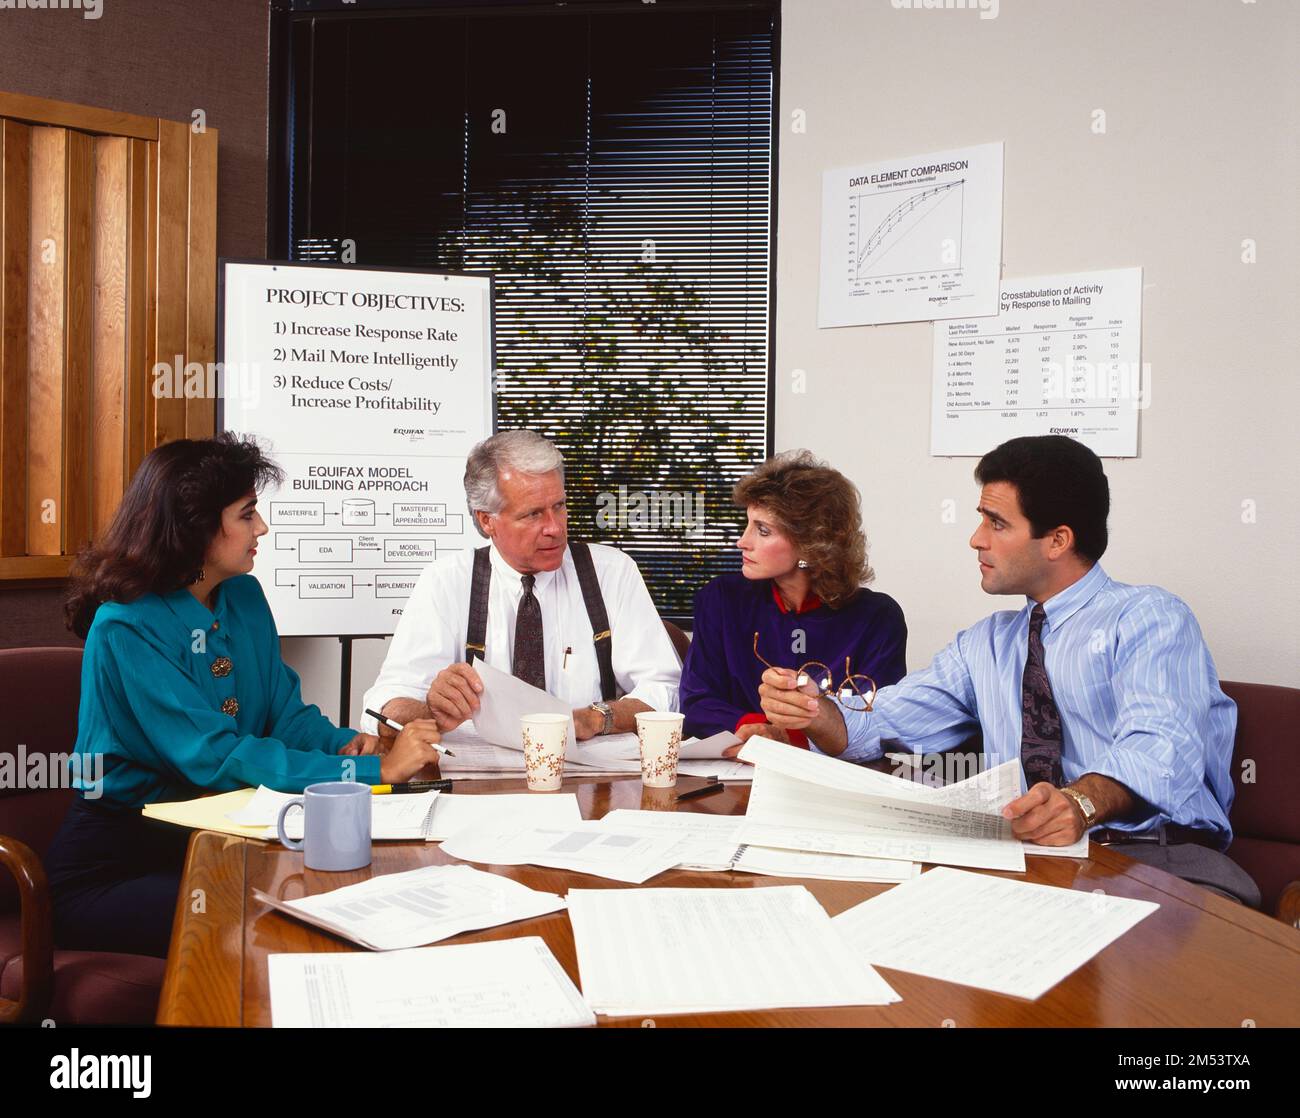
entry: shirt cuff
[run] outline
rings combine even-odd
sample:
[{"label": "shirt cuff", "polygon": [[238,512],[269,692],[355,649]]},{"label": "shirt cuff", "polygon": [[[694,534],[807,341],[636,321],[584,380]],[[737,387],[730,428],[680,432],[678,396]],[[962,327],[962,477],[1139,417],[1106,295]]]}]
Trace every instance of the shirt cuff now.
[{"label": "shirt cuff", "polygon": [[644,703],[654,711],[671,713],[679,711],[679,698],[677,689],[661,683],[640,683],[620,698],[626,699],[635,699]]},{"label": "shirt cuff", "polygon": [[847,743],[845,748],[840,754],[828,754],[818,748],[814,741],[809,743],[810,751],[856,763],[862,763],[879,759],[883,754],[881,739],[881,725],[872,712],[855,711],[839,708],[845,725]]},{"label": "shirt cuff", "polygon": [[1157,812],[1175,823],[1188,822],[1176,818],[1173,801],[1173,773],[1148,754],[1133,749],[1113,748],[1098,763],[1085,766],[1085,773],[1092,773],[1112,779],[1125,786],[1131,792],[1155,808]]},{"label": "shirt cuff", "polygon": [[382,758],[376,754],[352,757],[357,763],[356,772],[356,782],[374,785],[381,783],[381,772]]},{"label": "shirt cuff", "polygon": [[393,699],[404,698],[422,702],[426,701],[428,690],[427,686],[422,690],[413,687],[401,686],[388,686],[383,689],[373,688],[364,695],[363,699],[363,714],[358,723],[359,731],[366,734],[377,735],[379,731],[377,720],[364,713],[366,708],[382,712],[385,705]]}]

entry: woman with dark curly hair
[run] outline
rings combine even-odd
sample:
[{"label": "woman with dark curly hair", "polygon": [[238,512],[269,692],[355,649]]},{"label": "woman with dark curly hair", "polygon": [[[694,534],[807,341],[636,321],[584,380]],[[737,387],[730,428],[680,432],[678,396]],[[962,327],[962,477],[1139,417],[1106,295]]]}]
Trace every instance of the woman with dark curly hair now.
[{"label": "woman with dark curly hair", "polygon": [[727,730],[744,740],[754,734],[807,748],[805,735],[768,725],[757,692],[765,664],[796,669],[813,660],[826,665],[834,675],[820,684],[838,689],[848,666],[854,676],[867,676],[880,688],[905,676],[906,627],[902,611],[891,597],[864,588],[874,575],[868,565],[857,490],[848,479],[803,450],[774,457],[740,480],[733,491],[734,504],[747,510],[747,527],[737,543],[742,555],[741,571],[715,578],[695,595],[693,637],[682,673],[680,699],[687,733],[704,736]]},{"label": "woman with dark curly hair", "polygon": [[227,433],[206,440],[177,440],[158,447],[143,460],[102,540],[80,554],[66,608],[69,627],[85,638],[75,766],[77,795],[45,861],[54,901],[55,942],[61,947],[165,956],[189,832],[142,818],[141,805],[261,784],[297,793],[311,783],[346,779],[370,783],[404,781],[436,759],[437,725],[429,720],[411,722],[386,754],[375,737],[336,727],[301,696],[298,677],[281,659],[276,627],[260,585],[251,575],[258,538],[268,531],[256,508],[258,488],[281,473],[255,443]]}]

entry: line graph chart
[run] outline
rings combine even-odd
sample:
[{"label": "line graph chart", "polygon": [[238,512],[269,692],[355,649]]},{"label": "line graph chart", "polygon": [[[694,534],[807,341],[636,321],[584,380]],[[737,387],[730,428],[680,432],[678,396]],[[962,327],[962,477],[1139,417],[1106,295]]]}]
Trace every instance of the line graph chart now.
[{"label": "line graph chart", "polygon": [[920,188],[906,188],[870,193],[853,193],[848,198],[850,287],[872,280],[937,270],[960,273],[965,204],[965,179]]}]

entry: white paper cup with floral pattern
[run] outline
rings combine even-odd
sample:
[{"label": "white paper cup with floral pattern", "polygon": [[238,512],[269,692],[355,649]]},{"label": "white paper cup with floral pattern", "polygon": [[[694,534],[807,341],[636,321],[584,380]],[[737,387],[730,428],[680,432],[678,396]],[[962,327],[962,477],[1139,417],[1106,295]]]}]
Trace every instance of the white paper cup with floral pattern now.
[{"label": "white paper cup with floral pattern", "polygon": [[530,791],[554,791],[561,787],[570,716],[551,713],[523,715],[520,720],[527,784]]},{"label": "white paper cup with floral pattern", "polygon": [[635,716],[640,752],[643,782],[647,787],[668,788],[676,785],[678,760],[683,726],[683,715],[679,713],[659,712],[639,712]]}]

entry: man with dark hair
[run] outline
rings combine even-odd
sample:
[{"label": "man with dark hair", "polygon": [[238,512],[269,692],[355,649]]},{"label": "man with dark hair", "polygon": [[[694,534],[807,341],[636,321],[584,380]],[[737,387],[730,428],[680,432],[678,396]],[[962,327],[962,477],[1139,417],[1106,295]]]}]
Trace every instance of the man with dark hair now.
[{"label": "man with dark hair", "polygon": [[1192,612],[1179,598],[1154,586],[1129,586],[1110,579],[1097,562],[1106,549],[1109,490],[1100,461],[1088,448],[1062,436],[1014,438],[988,454],[977,465],[981,523],[972,536],[985,593],[1026,595],[1022,610],[998,612],[957,635],[929,666],[878,692],[871,712],[842,711],[833,701],[809,695],[786,669],[768,669],[759,692],[769,722],[806,732],[813,750],[859,762],[877,759],[889,744],[924,753],[949,750],[980,729],[988,764],[1020,759],[1028,790],[1003,809],[1017,838],[1045,845],[1070,845],[1089,830],[1091,840],[1257,908],[1260,892],[1248,875],[1222,853],[1233,838],[1227,816],[1233,797],[1230,767],[1236,721],[1235,705],[1222,692],[1212,660]]}]

